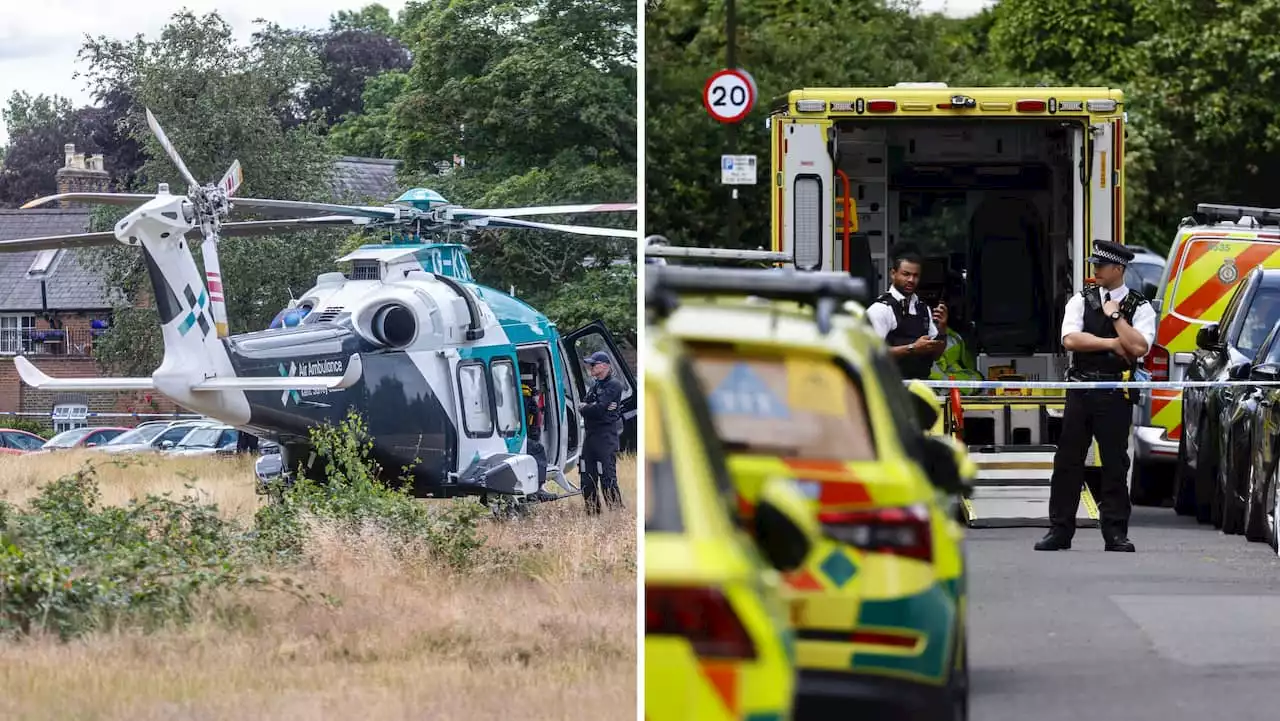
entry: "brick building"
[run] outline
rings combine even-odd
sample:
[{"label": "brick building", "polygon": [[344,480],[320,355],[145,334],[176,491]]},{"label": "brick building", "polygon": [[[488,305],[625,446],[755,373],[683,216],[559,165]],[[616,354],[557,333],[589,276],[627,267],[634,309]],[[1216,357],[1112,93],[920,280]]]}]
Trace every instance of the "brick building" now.
[{"label": "brick building", "polygon": [[[92,377],[106,374],[92,356],[93,342],[109,327],[113,302],[100,274],[87,260],[88,251],[76,249],[53,250],[0,254],[0,427],[15,415],[51,423],[58,430],[84,425],[132,425],[150,415],[184,412],[160,393],[134,392],[53,392],[36,390],[22,383],[11,358],[21,353],[45,373],[55,377]],[[336,159],[331,186],[335,202],[384,202],[399,194],[395,176],[397,161],[349,157]],[[88,233],[92,208],[70,203],[65,207],[20,210],[0,209],[0,240]],[[76,154],[74,146],[67,144],[65,166],[57,171],[58,192],[99,192],[110,190],[110,179],[101,155]],[[109,416],[87,420],[88,414],[139,414],[138,418]],[[139,304],[151,302],[140,297]]]}]

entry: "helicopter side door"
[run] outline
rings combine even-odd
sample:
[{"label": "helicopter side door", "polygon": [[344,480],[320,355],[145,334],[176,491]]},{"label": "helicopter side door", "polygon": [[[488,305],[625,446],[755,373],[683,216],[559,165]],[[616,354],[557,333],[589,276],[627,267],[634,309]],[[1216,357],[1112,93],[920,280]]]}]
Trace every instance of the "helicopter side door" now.
[{"label": "helicopter side door", "polygon": [[621,411],[623,426],[620,449],[624,451],[634,451],[636,447],[637,394],[635,376],[630,365],[620,351],[611,334],[603,322],[597,320],[564,335],[563,339],[569,350],[567,361],[574,377],[579,394],[585,397],[589,381],[595,383],[587,373],[582,360],[595,352],[604,351],[614,360],[612,365],[615,375],[623,384]]}]

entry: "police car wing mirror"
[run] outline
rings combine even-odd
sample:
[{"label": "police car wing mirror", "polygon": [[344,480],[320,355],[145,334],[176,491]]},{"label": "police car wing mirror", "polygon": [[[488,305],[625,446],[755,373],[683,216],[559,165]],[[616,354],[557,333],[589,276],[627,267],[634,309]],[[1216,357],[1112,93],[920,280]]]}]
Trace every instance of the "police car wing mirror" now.
[{"label": "police car wing mirror", "polygon": [[1144,297],[1154,304],[1156,303],[1155,298],[1158,293],[1158,288],[1155,284],[1148,282],[1144,282],[1141,292]]},{"label": "police car wing mirror", "polygon": [[921,430],[928,432],[936,425],[940,415],[938,407],[932,403],[926,398],[919,394],[914,392],[909,393]]},{"label": "police car wing mirror", "polygon": [[1264,363],[1252,368],[1249,378],[1251,380],[1261,382],[1273,382],[1280,381],[1280,364],[1270,363]]},{"label": "police car wing mirror", "polygon": [[791,479],[772,478],[763,485],[753,520],[753,528],[755,540],[760,550],[774,568],[786,572],[800,567],[820,536],[820,531],[810,500]]},{"label": "police car wing mirror", "polygon": [[1228,379],[1235,381],[1241,381],[1248,380],[1251,376],[1252,368],[1250,362],[1243,362],[1228,367]]},{"label": "police car wing mirror", "polygon": [[924,439],[924,453],[923,466],[932,484],[943,492],[967,497],[970,493],[971,487],[962,474],[960,463],[957,457],[959,452],[955,443],[948,436],[926,435]]},{"label": "police car wing mirror", "polygon": [[1209,351],[1213,351],[1218,349],[1219,339],[1219,325],[1216,323],[1211,323],[1201,328],[1197,333],[1196,339],[1197,347],[1202,350]]}]

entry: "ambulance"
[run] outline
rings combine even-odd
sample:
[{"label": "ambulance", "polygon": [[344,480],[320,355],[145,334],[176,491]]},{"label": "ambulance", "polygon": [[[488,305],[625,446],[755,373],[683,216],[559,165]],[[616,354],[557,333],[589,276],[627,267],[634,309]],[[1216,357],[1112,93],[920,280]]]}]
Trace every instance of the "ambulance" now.
[{"label": "ambulance", "polygon": [[[1158,314],[1157,336],[1146,363],[1153,380],[1182,381],[1196,349],[1196,336],[1201,327],[1220,320],[1238,282],[1256,267],[1280,268],[1280,214],[1279,210],[1216,204],[1199,204],[1194,214],[1183,219],[1174,238],[1156,302]],[[1143,505],[1157,505],[1173,494],[1173,472],[1182,457],[1182,392],[1177,390],[1153,390],[1146,396],[1134,426],[1132,486],[1132,502]],[[1184,498],[1174,506],[1180,515],[1194,515],[1195,507]]]},{"label": "ambulance", "polygon": [[[1093,240],[1123,242],[1124,130],[1123,91],[1102,87],[949,87],[944,83],[900,83],[891,87],[800,88],[776,99],[770,107],[772,251],[789,255],[798,269],[842,270],[866,279],[875,288],[888,289],[890,264],[895,252],[909,246],[924,259],[918,293],[932,305],[947,301],[951,326],[962,333],[984,379],[1063,380],[1069,362],[1059,338],[1063,307],[1090,279],[1089,256]],[[1059,390],[950,395],[948,427],[959,430],[980,470],[969,512],[970,525],[1047,525],[1048,483],[1065,399]],[[1076,522],[1081,526],[1096,526],[1098,509],[1086,487]],[[1097,466],[1096,446],[1087,462]]]}]

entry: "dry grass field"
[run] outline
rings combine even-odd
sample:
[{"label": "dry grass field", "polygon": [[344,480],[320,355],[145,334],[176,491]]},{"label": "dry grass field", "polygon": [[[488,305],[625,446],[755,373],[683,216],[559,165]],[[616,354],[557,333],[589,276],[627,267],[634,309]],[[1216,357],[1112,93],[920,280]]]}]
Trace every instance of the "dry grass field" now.
[{"label": "dry grass field", "polygon": [[[146,721],[178,719],[363,719],[609,719],[630,717],[637,701],[635,457],[619,457],[619,475],[628,510],[586,517],[580,496],[534,508],[528,517],[502,522],[485,519],[479,523],[487,539],[476,566],[459,572],[439,563],[394,556],[380,537],[317,532],[294,576],[315,594],[326,594],[332,603],[305,601],[278,591],[248,589],[215,601],[190,625],[149,633],[138,631],[96,632],[64,642],[47,636],[0,642],[0,718],[11,720],[77,719]],[[103,504],[119,504],[144,493],[184,490],[192,482],[228,516],[250,520],[259,505],[249,459],[155,459],[141,467],[96,463]],[[71,452],[37,456],[0,458],[0,499],[20,504],[32,497],[41,483],[76,470],[91,453]]]}]

